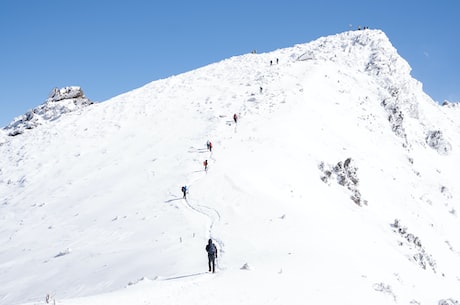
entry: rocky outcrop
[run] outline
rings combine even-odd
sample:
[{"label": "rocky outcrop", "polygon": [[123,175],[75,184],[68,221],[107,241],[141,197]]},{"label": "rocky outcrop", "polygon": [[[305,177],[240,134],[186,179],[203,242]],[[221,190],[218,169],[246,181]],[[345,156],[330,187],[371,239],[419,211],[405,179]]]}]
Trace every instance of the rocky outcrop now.
[{"label": "rocky outcrop", "polygon": [[450,143],[445,139],[441,131],[440,130],[437,130],[433,131],[429,131],[425,139],[426,143],[432,148],[436,150],[439,154],[444,155],[445,155],[449,154],[452,149],[452,147]]},{"label": "rocky outcrop", "polygon": [[4,128],[8,136],[16,136],[22,134],[27,130],[35,128],[40,125],[41,125],[46,121],[56,120],[64,114],[78,110],[79,110],[94,103],[87,98],[86,98],[81,88],[76,86],[60,88],[62,89],[55,88],[51,91],[47,100],[41,105],[14,119],[9,125]]}]

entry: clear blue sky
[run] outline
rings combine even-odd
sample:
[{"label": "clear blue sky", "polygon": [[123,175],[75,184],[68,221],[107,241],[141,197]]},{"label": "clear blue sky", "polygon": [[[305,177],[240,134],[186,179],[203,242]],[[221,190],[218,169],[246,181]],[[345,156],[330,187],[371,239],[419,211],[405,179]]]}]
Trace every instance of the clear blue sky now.
[{"label": "clear blue sky", "polygon": [[321,37],[354,29],[359,25],[383,30],[400,54],[412,66],[412,75],[423,83],[424,91],[437,101],[460,101],[460,22],[460,0],[385,0],[380,1],[328,0],[307,1],[303,0],[194,1],[116,0],[0,0],[0,126],[5,126],[15,117],[44,102],[53,87],[81,86],[88,98],[94,101],[103,101],[158,79],[185,72],[236,55],[240,55],[256,49],[261,53],[308,42]]}]

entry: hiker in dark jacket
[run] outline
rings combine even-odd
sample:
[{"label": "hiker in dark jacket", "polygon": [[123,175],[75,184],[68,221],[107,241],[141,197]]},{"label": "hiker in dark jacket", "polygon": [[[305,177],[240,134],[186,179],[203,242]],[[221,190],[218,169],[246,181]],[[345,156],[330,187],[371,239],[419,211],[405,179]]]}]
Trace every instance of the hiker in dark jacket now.
[{"label": "hiker in dark jacket", "polygon": [[182,186],[181,190],[183,194],[183,198],[186,199],[187,190],[187,186]]},{"label": "hiker in dark jacket", "polygon": [[212,241],[212,239],[210,239],[209,238],[208,243],[206,246],[206,250],[208,254],[208,262],[209,271],[210,273],[212,269],[213,274],[215,271],[215,261],[217,257],[217,249],[215,245]]}]

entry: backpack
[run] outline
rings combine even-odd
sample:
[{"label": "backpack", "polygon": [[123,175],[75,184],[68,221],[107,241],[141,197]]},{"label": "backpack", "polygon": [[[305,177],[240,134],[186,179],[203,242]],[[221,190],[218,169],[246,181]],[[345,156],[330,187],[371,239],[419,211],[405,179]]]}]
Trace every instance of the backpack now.
[{"label": "backpack", "polygon": [[206,246],[206,250],[208,253],[208,255],[210,255],[214,256],[216,254],[217,250],[216,246],[212,243],[213,244],[209,244]]}]

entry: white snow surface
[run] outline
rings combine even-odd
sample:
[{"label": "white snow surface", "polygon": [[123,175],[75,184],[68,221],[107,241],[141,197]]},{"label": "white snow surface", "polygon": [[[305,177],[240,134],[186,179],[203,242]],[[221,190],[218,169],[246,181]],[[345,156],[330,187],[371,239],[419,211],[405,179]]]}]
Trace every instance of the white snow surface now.
[{"label": "white snow surface", "polygon": [[[350,31],[268,53],[239,55],[184,74],[155,81],[135,90],[46,122],[17,136],[9,138],[3,130],[0,136],[0,305],[35,304],[86,305],[251,304],[431,304],[452,305],[460,303],[460,191],[457,180],[460,163],[460,107],[441,107],[423,92],[421,83],[410,76],[410,67],[380,30]],[[213,238],[219,250],[217,272],[209,274],[205,249],[208,238]],[[188,199],[182,199],[181,185],[189,186]],[[213,152],[206,150],[206,140],[213,142]],[[205,159],[209,161],[208,173],[202,168]],[[232,120],[234,112],[240,116],[237,125]]]}]

